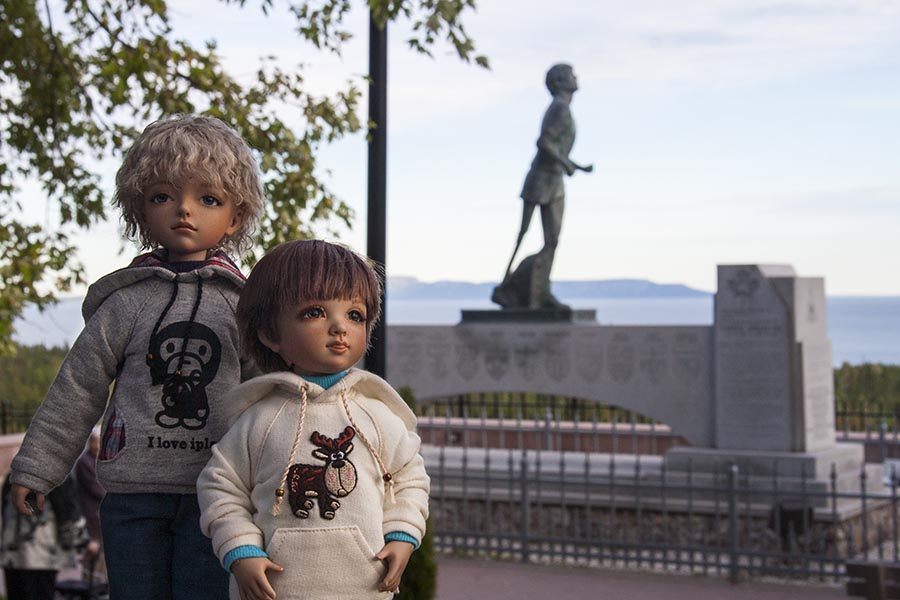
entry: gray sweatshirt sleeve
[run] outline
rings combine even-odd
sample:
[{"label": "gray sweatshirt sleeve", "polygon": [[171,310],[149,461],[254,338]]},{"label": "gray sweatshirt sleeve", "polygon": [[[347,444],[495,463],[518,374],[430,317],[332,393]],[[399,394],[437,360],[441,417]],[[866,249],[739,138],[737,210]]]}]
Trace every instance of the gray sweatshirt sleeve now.
[{"label": "gray sweatshirt sleeve", "polygon": [[140,309],[140,298],[126,294],[113,294],[98,308],[72,346],[46,396],[33,418],[20,449],[11,466],[11,481],[45,494],[64,480],[81,453],[88,435],[105,410],[111,385],[123,360],[133,324]]}]

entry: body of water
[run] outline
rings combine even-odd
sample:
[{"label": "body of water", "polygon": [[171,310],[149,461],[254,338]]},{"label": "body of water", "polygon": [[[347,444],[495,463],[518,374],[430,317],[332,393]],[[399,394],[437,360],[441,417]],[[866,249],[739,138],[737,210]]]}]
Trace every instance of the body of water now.
[{"label": "body of water", "polygon": [[[868,362],[900,364],[900,297],[828,297],[828,327],[835,367],[846,362],[853,364]],[[575,309],[596,309],[598,323],[612,325],[711,325],[713,321],[713,300],[711,296],[674,298],[562,298]],[[16,340],[23,344],[55,346],[71,345],[81,328],[80,298],[69,298],[42,313],[30,308],[16,324]],[[386,312],[389,325],[424,324],[451,325],[459,322],[461,309],[496,309],[489,300],[455,300],[389,300]]]}]

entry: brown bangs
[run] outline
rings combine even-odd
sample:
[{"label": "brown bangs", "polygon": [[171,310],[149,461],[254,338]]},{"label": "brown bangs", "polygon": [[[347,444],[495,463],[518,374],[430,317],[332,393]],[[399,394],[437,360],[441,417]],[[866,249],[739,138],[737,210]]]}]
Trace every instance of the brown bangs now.
[{"label": "brown bangs", "polygon": [[289,249],[293,255],[284,265],[283,284],[279,292],[281,305],[295,304],[305,300],[320,299],[353,299],[358,298],[364,301],[369,312],[380,309],[381,286],[377,276],[366,260],[348,248],[316,240],[298,243]]}]

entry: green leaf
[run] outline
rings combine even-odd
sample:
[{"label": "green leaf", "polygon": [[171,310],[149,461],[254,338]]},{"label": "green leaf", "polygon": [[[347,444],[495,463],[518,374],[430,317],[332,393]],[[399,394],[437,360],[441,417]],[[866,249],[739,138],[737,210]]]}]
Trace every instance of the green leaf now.
[{"label": "green leaf", "polygon": [[[104,209],[112,191],[103,188],[100,169],[119,161],[148,122],[172,113],[201,112],[221,118],[244,136],[257,153],[269,201],[255,245],[243,261],[249,266],[275,244],[288,239],[334,232],[338,225],[352,226],[355,216],[351,208],[325,185],[317,159],[320,146],[363,131],[360,113],[362,77],[323,97],[307,93],[300,66],[284,71],[269,57],[261,59],[255,82],[243,83],[221,63],[216,40],[200,42],[178,39],[173,34],[166,0],[72,0],[54,4],[52,26],[43,1],[9,0],[0,3],[0,153],[0,354],[11,351],[12,323],[28,303],[44,308],[63,292],[84,283],[84,270],[68,237],[114,216]],[[381,26],[398,19],[407,19],[415,35],[407,43],[413,51],[430,55],[438,35],[451,45],[462,60],[470,61],[475,45],[462,26],[461,17],[475,8],[474,0],[368,0],[372,16]],[[351,0],[287,0],[297,33],[314,47],[338,54],[351,36],[344,22],[351,7]],[[38,182],[58,224],[54,233],[23,222],[18,180]],[[246,0],[221,0],[223,10],[243,10]],[[270,0],[252,3],[267,16],[274,3]],[[475,64],[488,69],[486,57],[474,56]]]}]

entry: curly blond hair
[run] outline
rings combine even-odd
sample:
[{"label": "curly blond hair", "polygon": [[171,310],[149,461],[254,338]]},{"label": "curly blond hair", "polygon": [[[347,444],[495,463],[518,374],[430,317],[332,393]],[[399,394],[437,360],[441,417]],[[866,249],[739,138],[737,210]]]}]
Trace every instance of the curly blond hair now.
[{"label": "curly blond hair", "polygon": [[148,125],[129,150],[116,176],[116,192],[113,202],[121,211],[127,237],[138,242],[142,249],[154,249],[158,244],[143,226],[143,208],[148,186],[161,182],[177,185],[193,178],[215,189],[219,189],[231,199],[242,218],[242,223],[238,230],[224,239],[219,247],[229,253],[241,256],[252,246],[252,238],[264,209],[262,180],[258,164],[246,142],[230,127],[217,118],[195,115],[179,115],[161,119]]}]

